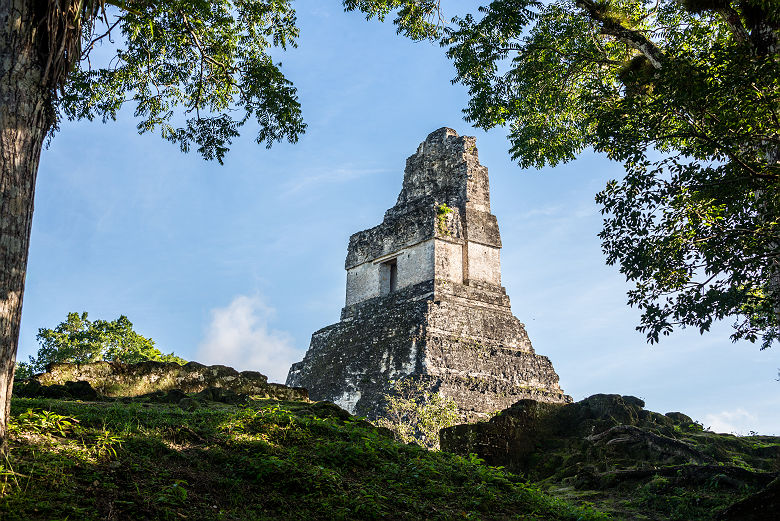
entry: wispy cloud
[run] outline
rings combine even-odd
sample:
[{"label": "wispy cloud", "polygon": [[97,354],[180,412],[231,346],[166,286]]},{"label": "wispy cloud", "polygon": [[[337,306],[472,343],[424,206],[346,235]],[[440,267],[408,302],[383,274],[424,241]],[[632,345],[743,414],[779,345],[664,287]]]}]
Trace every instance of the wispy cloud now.
[{"label": "wispy cloud", "polygon": [[715,432],[741,434],[746,434],[752,430],[756,430],[755,426],[758,420],[756,416],[741,408],[734,410],[708,414],[704,416],[704,426]]},{"label": "wispy cloud", "polygon": [[282,195],[289,196],[318,187],[325,184],[333,184],[345,182],[366,176],[384,173],[390,171],[387,169],[374,169],[338,168],[331,170],[305,175],[290,181],[283,186]]},{"label": "wispy cloud", "polygon": [[198,346],[198,361],[207,364],[218,364],[230,366],[240,370],[256,370],[268,376],[269,381],[284,382],[291,364],[301,358],[303,353],[294,347],[292,338],[288,333],[270,328],[269,323],[275,315],[275,310],[266,304],[260,296],[237,295],[227,307],[212,309],[211,314],[211,322],[206,331],[205,338]]},{"label": "wispy cloud", "polygon": [[542,220],[554,222],[559,220],[565,223],[599,214],[599,210],[595,203],[589,201],[586,203],[577,204],[574,208],[563,204],[553,204],[534,207],[519,213],[511,218],[513,222],[524,223],[528,223],[528,221],[540,221]]},{"label": "wispy cloud", "polygon": [[520,213],[512,218],[518,222],[524,222],[533,218],[544,217],[554,217],[562,215],[565,213],[563,205],[557,204],[558,205],[539,206]]}]

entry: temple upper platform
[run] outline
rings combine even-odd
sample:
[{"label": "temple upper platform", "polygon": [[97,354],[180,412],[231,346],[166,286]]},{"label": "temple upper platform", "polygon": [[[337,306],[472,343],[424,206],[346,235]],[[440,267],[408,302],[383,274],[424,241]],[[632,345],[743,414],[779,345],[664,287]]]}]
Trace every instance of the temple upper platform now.
[{"label": "temple upper platform", "polygon": [[402,188],[395,205],[386,212],[383,222],[377,226],[351,235],[345,265],[347,272],[346,306],[351,305],[426,281],[443,280],[461,284],[475,282],[501,286],[500,252],[501,240],[496,217],[490,213],[489,181],[487,168],[480,164],[474,137],[460,136],[452,129],[442,128],[430,134],[413,155],[407,159]]}]

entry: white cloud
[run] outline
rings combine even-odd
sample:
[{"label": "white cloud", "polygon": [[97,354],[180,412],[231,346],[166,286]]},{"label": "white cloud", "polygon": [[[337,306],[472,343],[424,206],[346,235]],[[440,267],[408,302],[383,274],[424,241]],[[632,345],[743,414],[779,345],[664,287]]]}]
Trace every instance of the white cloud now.
[{"label": "white cloud", "polygon": [[756,429],[757,417],[741,408],[731,411],[723,411],[719,413],[709,414],[705,415],[704,420],[705,427],[709,427],[711,431],[722,433],[730,433],[746,435],[751,431]]},{"label": "white cloud", "polygon": [[238,370],[255,370],[267,375],[270,381],[284,383],[291,364],[302,358],[302,352],[294,347],[292,337],[286,332],[269,328],[269,322],[275,314],[275,310],[268,306],[260,296],[238,295],[227,307],[212,309],[211,314],[211,322],[207,328],[204,340],[198,346],[198,361],[205,364],[217,364],[231,366]]},{"label": "white cloud", "polygon": [[365,176],[386,173],[388,169],[369,169],[347,168],[338,168],[326,171],[321,171],[308,175],[304,175],[285,184],[283,187],[282,195],[287,196],[295,195],[301,192],[315,189],[325,184],[329,184],[342,183],[357,179]]}]

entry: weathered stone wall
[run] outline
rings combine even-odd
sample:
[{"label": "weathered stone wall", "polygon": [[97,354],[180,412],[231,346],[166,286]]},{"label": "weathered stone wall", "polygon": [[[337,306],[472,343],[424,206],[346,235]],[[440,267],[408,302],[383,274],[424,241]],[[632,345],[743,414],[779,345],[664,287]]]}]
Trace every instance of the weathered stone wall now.
[{"label": "weathered stone wall", "polygon": [[436,218],[436,209],[432,200],[427,204],[419,204],[409,209],[405,212],[386,217],[383,223],[375,227],[353,234],[350,238],[345,265],[345,269],[349,269],[360,264],[394,253],[407,246],[419,243],[434,237]]},{"label": "weathered stone wall", "polygon": [[497,219],[495,216],[489,213],[472,209],[467,207],[465,213],[468,224],[468,240],[474,242],[498,248],[502,246]]},{"label": "weathered stone wall", "polygon": [[434,266],[434,274],[435,278],[456,283],[462,283],[464,279],[463,254],[463,246],[462,241],[458,242],[440,239],[435,239]]},{"label": "weathered stone wall", "polygon": [[[415,154],[407,160],[403,186],[396,205],[388,210],[381,225],[351,235],[345,264],[348,274],[346,305],[351,305],[381,295],[381,261],[398,256],[398,288],[407,287],[432,278],[442,278],[456,282],[473,279],[500,285],[500,254],[501,241],[496,217],[490,213],[488,170],[478,160],[474,137],[458,137],[454,130],[444,128],[431,133]],[[447,247],[436,242],[434,259],[429,242],[433,237],[446,242]],[[410,254],[419,252],[418,258],[409,258]]]},{"label": "weathered stone wall", "polygon": [[397,289],[402,289],[434,278],[435,271],[434,264],[434,240],[430,239],[393,252],[393,255],[385,256],[354,266],[347,271],[347,283],[346,302],[347,306],[388,293],[383,287],[387,281],[383,279],[381,264],[393,259],[397,264]]},{"label": "weathered stone wall", "polygon": [[468,280],[473,280],[486,282],[500,286],[501,282],[500,267],[500,249],[470,241],[467,243],[468,253]]},{"label": "weathered stone wall", "polygon": [[463,208],[467,207],[484,212],[490,212],[488,169],[479,163],[475,137],[458,135],[453,129],[441,128],[429,134],[425,141],[419,145],[417,152],[407,159],[402,189],[399,195],[396,206],[387,211],[386,216],[396,213],[411,203],[434,194],[439,202],[454,207]]},{"label": "weathered stone wall", "polygon": [[355,414],[376,417],[383,394],[387,392],[390,381],[423,371],[421,345],[423,338],[423,325],[429,304],[428,298],[432,293],[434,284],[430,281],[400,290],[385,297],[372,299],[357,305],[344,308],[341,321],[313,333],[310,348],[302,362],[293,364],[287,379],[288,385],[307,387],[312,399],[331,401]]},{"label": "weathered stone wall", "polygon": [[63,385],[67,382],[87,381],[100,394],[110,397],[129,397],[138,396],[158,391],[180,390],[186,393],[193,393],[216,387],[230,390],[237,393],[284,400],[308,400],[307,389],[288,387],[280,384],[268,383],[266,375],[253,371],[239,372],[232,368],[219,365],[207,366],[194,362],[190,362],[182,366],[172,363],[148,361],[136,364],[126,364],[118,362],[99,362],[84,364],[51,364],[47,372],[33,377],[42,385]]},{"label": "weathered stone wall", "polygon": [[[501,285],[500,264],[501,239],[496,218],[490,212],[488,170],[479,163],[474,137],[459,137],[455,131],[445,128],[432,133],[407,161],[403,186],[396,205],[386,211],[382,224],[351,236],[345,266],[347,270],[347,296],[340,322],[316,332],[304,360],[292,366],[286,383],[308,388],[313,399],[332,401],[354,413],[371,417],[382,415],[383,398],[396,378],[424,379],[437,391],[455,399],[464,420],[480,419],[525,397],[553,403],[571,401],[561,390],[549,359],[535,354],[523,324],[512,315],[508,296]],[[388,263],[393,258],[397,271],[396,290],[388,294]]]}]

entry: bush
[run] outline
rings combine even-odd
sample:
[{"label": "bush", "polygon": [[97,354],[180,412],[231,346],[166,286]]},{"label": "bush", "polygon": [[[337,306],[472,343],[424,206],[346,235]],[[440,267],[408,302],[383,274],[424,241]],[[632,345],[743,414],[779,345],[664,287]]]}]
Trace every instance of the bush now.
[{"label": "bush", "polygon": [[405,443],[415,443],[430,449],[439,449],[439,430],[454,425],[459,421],[457,406],[452,398],[433,391],[430,384],[421,380],[405,379],[392,382],[391,392],[384,396],[386,401],[385,416],[376,421],[377,425],[388,428],[393,431],[396,439]]},{"label": "bush", "polygon": [[164,354],[155,347],[154,341],[139,334],[133,330],[133,325],[126,316],[122,315],[112,322],[101,320],[90,321],[86,312],[80,314],[72,312],[67,315],[67,319],[52,329],[40,328],[37,337],[40,347],[36,357],[29,356],[29,362],[18,362],[15,377],[20,378],[28,378],[35,374],[46,370],[46,366],[52,363],[86,363],[98,361],[118,361],[126,363],[136,363],[144,361],[160,361],[184,364],[185,360],[173,354]]}]

